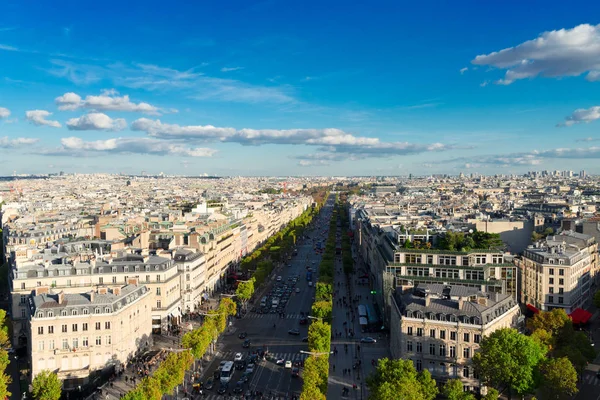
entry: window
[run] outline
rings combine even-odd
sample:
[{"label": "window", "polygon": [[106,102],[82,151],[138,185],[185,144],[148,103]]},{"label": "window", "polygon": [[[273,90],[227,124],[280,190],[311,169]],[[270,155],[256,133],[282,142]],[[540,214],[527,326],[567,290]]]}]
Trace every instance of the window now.
[{"label": "window", "polygon": [[102,342],[101,340],[101,336],[96,336],[96,338],[95,342],[97,346],[100,346]]},{"label": "window", "polygon": [[111,345],[112,341],[111,342],[111,337],[112,336],[108,335],[106,337],[106,343],[107,345]]},{"label": "window", "polygon": [[470,343],[470,334],[468,333],[464,333],[463,336],[463,341],[468,343],[469,341]]},{"label": "window", "polygon": [[559,285],[564,285],[564,280],[565,279],[561,278],[559,280]]},{"label": "window", "polygon": [[408,328],[407,326],[407,335],[412,336],[413,334],[413,328],[409,326]]},{"label": "window", "polygon": [[27,314],[26,316],[26,310],[27,309],[23,308],[21,310],[21,316],[22,318],[26,318]]},{"label": "window", "polygon": [[44,333],[44,328],[42,327],[38,327],[38,334],[41,335]]},{"label": "window", "polygon": [[563,297],[558,297],[558,302],[559,304],[563,304]]},{"label": "window", "polygon": [[464,347],[463,350],[463,357],[466,359],[470,358],[470,348],[468,347]]},{"label": "window", "polygon": [[551,275],[554,275],[554,268],[549,268],[548,272],[550,276]]},{"label": "window", "polygon": [[453,341],[457,340],[457,332],[455,331],[451,331],[450,334],[450,340],[454,340]]},{"label": "window", "polygon": [[62,340],[62,349],[66,349],[65,350],[69,348],[69,346],[68,339],[64,338]]},{"label": "window", "polygon": [[82,329],[83,331],[87,331],[88,329],[88,325],[87,323],[83,323],[82,325]]},{"label": "window", "polygon": [[429,352],[430,355],[435,355],[436,353],[436,348],[435,344],[431,343],[430,345]]},{"label": "window", "polygon": [[549,284],[552,285],[554,284],[554,278],[549,278]]},{"label": "window", "polygon": [[95,308],[95,314],[100,314],[100,308]]},{"label": "window", "polygon": [[78,338],[73,338],[72,341],[72,347],[76,349],[77,348],[79,348],[79,342]]},{"label": "window", "polygon": [[99,277],[99,284],[102,285],[104,283],[103,278],[104,277]]},{"label": "window", "polygon": [[49,312],[48,312],[47,316],[49,317],[53,317],[54,315],[55,314],[51,311]]},{"label": "window", "polygon": [[38,342],[37,340],[38,346],[38,351],[44,351],[44,342],[43,340],[39,340]]},{"label": "window", "polygon": [[465,378],[469,378],[470,376],[470,370],[468,366],[464,366],[463,371],[463,375]]},{"label": "window", "polygon": [[78,330],[78,324],[72,324],[72,330],[73,332],[77,332]]},{"label": "window", "polygon": [[150,282],[150,275],[146,275],[146,282]]},{"label": "window", "polygon": [[62,310],[61,312],[61,316],[67,316],[67,311],[66,310]]},{"label": "window", "polygon": [[456,347],[454,346],[450,346],[449,349],[449,353],[451,358],[455,358],[456,356]]},{"label": "window", "polygon": [[114,276],[112,278],[112,283],[115,284],[117,283],[117,278],[118,277]]},{"label": "window", "polygon": [[74,316],[78,315],[78,311],[76,310],[72,310],[72,316]]},{"label": "window", "polygon": [[83,314],[86,315],[88,315],[89,314],[89,310],[86,308],[83,309]]},{"label": "window", "polygon": [[549,293],[552,294],[554,293],[554,288],[553,287],[549,287]]},{"label": "window", "polygon": [[422,344],[421,342],[417,342],[416,345],[416,351],[417,353],[421,353],[422,351]]},{"label": "window", "polygon": [[408,352],[412,352],[413,350],[413,342],[411,341],[407,341],[407,350]]},{"label": "window", "polygon": [[67,331],[67,325],[65,324],[63,324],[61,328],[61,332],[64,333],[68,332]]},{"label": "window", "polygon": [[89,345],[88,341],[88,337],[83,337],[82,340],[82,347],[88,347]]},{"label": "window", "polygon": [[419,358],[417,361],[416,359],[416,370],[420,372],[422,369],[422,362]]},{"label": "window", "polygon": [[27,296],[25,295],[21,295],[20,298],[20,304],[25,304],[27,299]]},{"label": "window", "polygon": [[417,328],[417,336],[421,337],[422,335],[423,337],[423,328]]},{"label": "window", "polygon": [[156,282],[160,282],[161,280],[161,279],[160,275],[156,275]]},{"label": "window", "polygon": [[108,307],[105,307],[105,313],[110,313],[111,311],[112,310]]},{"label": "window", "polygon": [[49,340],[48,343],[49,346],[48,347],[49,350],[54,350],[55,348],[55,343],[53,339],[51,340]]},{"label": "window", "polygon": [[443,357],[447,356],[446,355],[446,346],[444,344],[440,344],[439,347],[439,355]]},{"label": "window", "polygon": [[481,341],[481,335],[479,334],[474,334],[474,343],[480,343]]},{"label": "window", "polygon": [[161,289],[162,288],[158,287],[156,289],[156,295],[159,296],[161,295]]},{"label": "window", "polygon": [[26,286],[25,288],[25,283],[21,283],[21,290],[25,290]]},{"label": "window", "polygon": [[431,338],[435,338],[436,336],[436,330],[434,329],[430,329],[430,336]]},{"label": "window", "polygon": [[441,330],[440,329],[439,334],[440,339],[445,340],[446,338],[446,332],[445,330]]},{"label": "window", "polygon": [[564,276],[564,269],[559,269],[559,276]]},{"label": "window", "polygon": [[433,264],[433,255],[427,255],[427,264]]},{"label": "window", "polygon": [[105,329],[109,330],[111,329],[111,325],[110,321],[106,321],[105,324]]},{"label": "window", "polygon": [[96,330],[100,330],[101,328],[101,324],[100,322],[96,322],[95,324],[95,328]]},{"label": "window", "polygon": [[552,296],[548,296],[548,301],[549,303],[553,303],[554,301],[554,297]]},{"label": "window", "polygon": [[160,310],[162,303],[161,305],[161,301],[159,300],[157,300],[157,308],[159,308]]}]

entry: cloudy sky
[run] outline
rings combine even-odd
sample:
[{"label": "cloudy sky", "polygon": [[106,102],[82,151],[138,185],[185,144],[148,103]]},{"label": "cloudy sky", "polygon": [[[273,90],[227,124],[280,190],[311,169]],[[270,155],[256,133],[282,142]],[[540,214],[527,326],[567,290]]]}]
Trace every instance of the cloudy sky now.
[{"label": "cloudy sky", "polygon": [[169,1],[35,2],[6,0],[0,14],[0,173],[104,172],[239,175],[381,175],[447,173],[518,173],[530,170],[581,169],[600,174],[600,20],[589,19],[600,14],[600,3],[570,1],[516,2],[448,1],[394,2],[373,1],[356,6],[347,1]]}]

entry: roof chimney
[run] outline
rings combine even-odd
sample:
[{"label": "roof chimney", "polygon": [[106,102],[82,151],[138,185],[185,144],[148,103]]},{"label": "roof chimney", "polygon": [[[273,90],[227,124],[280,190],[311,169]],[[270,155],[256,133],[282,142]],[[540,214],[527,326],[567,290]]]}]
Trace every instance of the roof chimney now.
[{"label": "roof chimney", "polygon": [[464,302],[464,298],[462,296],[458,298],[458,309],[461,310],[463,309]]},{"label": "roof chimney", "polygon": [[429,294],[426,293],[425,296],[425,307],[429,307],[430,305],[430,299],[431,299]]},{"label": "roof chimney", "polygon": [[121,294],[121,289],[120,287],[116,287],[112,289],[113,294],[116,296],[120,296]]},{"label": "roof chimney", "polygon": [[95,298],[95,292],[93,291],[91,291],[87,294],[89,294],[90,302],[93,303]]},{"label": "roof chimney", "polygon": [[38,286],[40,287],[36,287],[35,292],[35,296],[37,296],[43,294],[47,294],[49,293],[49,289],[48,286]]},{"label": "roof chimney", "polygon": [[98,294],[106,294],[108,293],[108,289],[105,287],[100,287],[98,290]]},{"label": "roof chimney", "polygon": [[138,285],[138,278],[136,277],[131,277],[127,279],[127,284],[130,285]]},{"label": "roof chimney", "polygon": [[64,304],[64,300],[65,302],[64,295],[65,297],[64,291],[60,291],[62,292],[58,293],[58,304]]}]

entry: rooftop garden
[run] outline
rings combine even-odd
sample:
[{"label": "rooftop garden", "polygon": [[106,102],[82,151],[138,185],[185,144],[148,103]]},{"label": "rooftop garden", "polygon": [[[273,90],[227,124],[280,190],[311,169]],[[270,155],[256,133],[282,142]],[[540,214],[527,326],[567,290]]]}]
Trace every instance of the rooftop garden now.
[{"label": "rooftop garden", "polygon": [[424,242],[416,240],[413,242],[406,240],[402,246],[405,249],[443,251],[466,252],[476,250],[490,251],[497,250],[501,250],[504,246],[499,234],[480,231],[474,231],[473,233],[453,232],[447,232],[440,235],[436,245],[434,246],[429,242]]}]

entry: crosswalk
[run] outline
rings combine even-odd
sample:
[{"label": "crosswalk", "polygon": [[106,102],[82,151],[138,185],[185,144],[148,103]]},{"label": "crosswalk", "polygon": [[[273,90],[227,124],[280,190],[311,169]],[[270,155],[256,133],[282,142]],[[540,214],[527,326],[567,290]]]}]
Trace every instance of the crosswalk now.
[{"label": "crosswalk", "polygon": [[595,375],[591,374],[585,374],[582,378],[583,383],[587,385],[598,386],[600,386],[600,379],[598,379]]},{"label": "crosswalk", "polygon": [[[299,353],[289,353],[291,352],[283,353],[275,353],[269,352],[268,355],[274,359],[283,359],[286,361],[293,361],[291,362],[300,361],[304,361],[308,356],[307,354]],[[220,357],[224,360],[234,360],[235,354],[238,352],[234,351],[227,351],[219,353]],[[242,352],[243,355],[247,355],[247,352]]]},{"label": "crosswalk", "polygon": [[[249,313],[244,316],[244,318],[249,319],[282,319],[279,315],[278,313],[261,314],[255,313]],[[299,319],[303,318],[303,316],[299,314],[295,314],[291,313],[285,315],[285,319]]]}]

